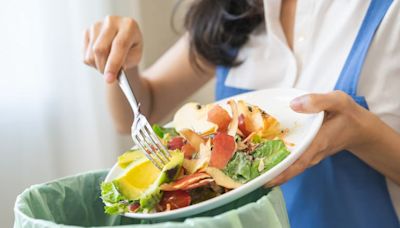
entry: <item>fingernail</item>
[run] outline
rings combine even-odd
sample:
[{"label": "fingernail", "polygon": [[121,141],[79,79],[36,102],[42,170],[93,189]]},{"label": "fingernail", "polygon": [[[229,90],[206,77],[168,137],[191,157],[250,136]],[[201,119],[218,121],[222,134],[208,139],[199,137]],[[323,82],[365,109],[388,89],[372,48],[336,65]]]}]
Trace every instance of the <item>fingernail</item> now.
[{"label": "fingernail", "polygon": [[306,95],[302,95],[304,96],[297,97],[293,99],[290,103],[290,107],[294,110],[296,111],[298,110],[302,110],[308,99],[308,96]]},{"label": "fingernail", "polygon": [[114,79],[114,74],[110,73],[111,72],[106,72],[105,74],[105,78],[106,82],[111,83]]}]

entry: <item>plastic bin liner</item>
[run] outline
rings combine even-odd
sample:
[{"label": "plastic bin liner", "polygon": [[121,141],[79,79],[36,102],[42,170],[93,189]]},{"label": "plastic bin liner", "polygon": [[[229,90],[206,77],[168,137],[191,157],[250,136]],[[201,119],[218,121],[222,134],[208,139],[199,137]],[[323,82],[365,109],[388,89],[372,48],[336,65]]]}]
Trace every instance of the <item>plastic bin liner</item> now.
[{"label": "plastic bin liner", "polygon": [[30,228],[47,227],[89,227],[94,226],[99,227],[114,226],[125,227],[148,228],[169,227],[173,228],[190,227],[216,227],[220,228],[229,227],[239,228],[276,227],[289,227],[287,214],[282,194],[279,188],[267,189],[261,188],[241,198],[221,207],[184,219],[164,221],[158,220],[141,220],[129,218],[121,216],[112,216],[108,215],[103,212],[103,204],[100,198],[100,189],[99,185],[105,178],[107,171],[96,171],[65,178],[50,182],[30,187],[17,197],[14,209],[15,216],[14,227],[26,227]]}]

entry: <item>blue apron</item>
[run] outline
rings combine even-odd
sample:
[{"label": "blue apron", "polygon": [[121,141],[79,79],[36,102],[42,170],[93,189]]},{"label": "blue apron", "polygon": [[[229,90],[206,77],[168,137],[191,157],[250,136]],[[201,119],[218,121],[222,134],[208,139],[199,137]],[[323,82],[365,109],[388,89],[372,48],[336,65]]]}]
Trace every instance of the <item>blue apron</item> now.
[{"label": "blue apron", "polygon": [[[291,225],[296,227],[383,227],[387,228],[400,227],[399,222],[390,198],[384,176],[347,151],[341,151],[335,155],[328,157],[315,166],[308,169],[282,186]],[[352,48],[334,89],[343,91],[351,96],[360,105],[368,109],[365,98],[357,95],[357,86],[366,55],[376,30],[391,4],[393,0],[372,0]],[[231,87],[224,85],[229,68],[218,66],[216,73],[216,100],[250,91]]]}]

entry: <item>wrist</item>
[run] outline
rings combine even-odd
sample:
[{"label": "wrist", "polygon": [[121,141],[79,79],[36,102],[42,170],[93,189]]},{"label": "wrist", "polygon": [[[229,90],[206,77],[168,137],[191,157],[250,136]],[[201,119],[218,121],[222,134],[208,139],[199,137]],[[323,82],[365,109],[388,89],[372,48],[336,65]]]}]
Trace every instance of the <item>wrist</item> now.
[{"label": "wrist", "polygon": [[376,116],[369,111],[363,109],[366,118],[360,118],[358,122],[359,122],[359,129],[355,136],[359,140],[353,140],[356,142],[348,149],[352,152],[356,154],[362,153],[364,151],[374,148],[382,142],[384,133],[385,129],[385,124]]}]

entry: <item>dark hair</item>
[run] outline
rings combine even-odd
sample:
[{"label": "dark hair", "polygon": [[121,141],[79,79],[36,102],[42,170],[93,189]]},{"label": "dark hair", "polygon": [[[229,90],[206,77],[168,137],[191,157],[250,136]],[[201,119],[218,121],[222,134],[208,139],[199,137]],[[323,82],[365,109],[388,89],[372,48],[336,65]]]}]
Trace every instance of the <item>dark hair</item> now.
[{"label": "dark hair", "polygon": [[190,61],[196,68],[202,70],[197,59],[205,60],[205,62],[213,65],[236,66],[240,64],[236,59],[234,51],[240,48],[248,40],[249,34],[264,20],[264,14],[262,0],[195,0],[186,15],[185,20],[185,27],[189,34],[190,40]]}]

